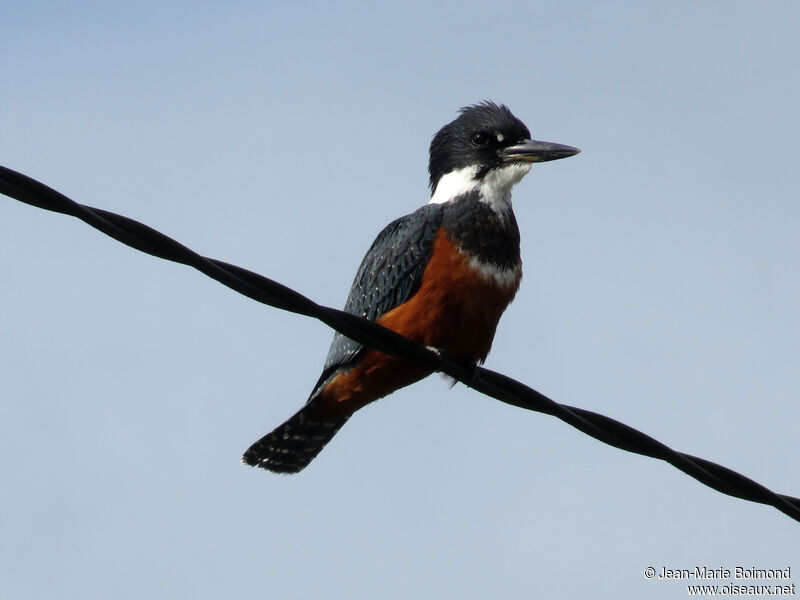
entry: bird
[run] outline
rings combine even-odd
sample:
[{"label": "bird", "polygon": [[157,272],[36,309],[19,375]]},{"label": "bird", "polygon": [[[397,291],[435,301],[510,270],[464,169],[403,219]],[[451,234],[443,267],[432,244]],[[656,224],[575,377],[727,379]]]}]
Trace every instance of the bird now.
[{"label": "bird", "polygon": [[[457,117],[434,134],[429,150],[430,201],[415,211],[388,224],[370,246],[357,271],[343,311],[372,320],[457,362],[481,365],[488,356],[500,317],[517,293],[522,276],[520,233],[511,202],[511,189],[530,171],[532,164],[574,156],[580,149],[564,145],[532,140],[528,128],[503,104],[484,101],[461,108]],[[336,332],[320,376],[304,406],[280,426],[250,446],[241,462],[277,473],[292,474],[304,470],[357,410],[432,373],[428,367],[370,349]]]}]

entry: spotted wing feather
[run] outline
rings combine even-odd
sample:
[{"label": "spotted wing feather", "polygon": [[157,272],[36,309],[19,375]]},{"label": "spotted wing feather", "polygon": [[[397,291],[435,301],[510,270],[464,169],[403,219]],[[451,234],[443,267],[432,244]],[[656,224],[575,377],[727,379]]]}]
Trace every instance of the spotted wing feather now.
[{"label": "spotted wing feather", "polygon": [[[422,274],[428,261],[436,234],[441,225],[443,212],[442,205],[428,204],[410,214],[393,221],[379,234],[367,252],[357,272],[344,307],[346,312],[374,320],[408,300],[419,287]],[[331,345],[320,382],[324,381],[333,371],[352,363],[363,348],[360,344],[337,332]]]}]

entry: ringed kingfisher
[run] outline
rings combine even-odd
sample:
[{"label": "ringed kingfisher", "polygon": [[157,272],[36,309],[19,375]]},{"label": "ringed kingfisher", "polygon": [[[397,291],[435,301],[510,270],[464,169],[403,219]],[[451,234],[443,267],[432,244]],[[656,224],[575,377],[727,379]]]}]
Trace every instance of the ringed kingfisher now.
[{"label": "ringed kingfisher", "polygon": [[[462,108],[457,118],[442,128],[431,141],[429,165],[431,196],[429,204],[390,223],[380,232],[362,260],[343,310],[374,321],[416,342],[436,349],[450,359],[471,364],[483,362],[488,355],[501,315],[515,296],[521,281],[520,233],[511,205],[511,188],[529,172],[532,163],[559,159],[578,154],[579,148],[532,140],[529,130],[506,106],[487,101]],[[359,408],[432,374],[430,368],[376,351],[336,333],[321,374],[306,404],[282,425],[253,444],[243,455],[242,462],[278,473],[297,473],[306,467]]]}]

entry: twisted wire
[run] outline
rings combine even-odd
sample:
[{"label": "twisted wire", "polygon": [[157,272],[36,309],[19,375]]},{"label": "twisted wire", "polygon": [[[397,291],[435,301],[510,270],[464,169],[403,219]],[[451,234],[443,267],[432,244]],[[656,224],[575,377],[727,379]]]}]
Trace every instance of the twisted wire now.
[{"label": "twisted wire", "polygon": [[800,499],[777,493],[733,470],[708,460],[674,450],[644,433],[602,414],[558,403],[522,383],[502,374],[483,367],[458,363],[373,322],[339,310],[320,305],[286,286],[246,269],[200,255],[171,238],[137,221],[111,212],[77,203],[46,185],[13,170],[0,166],[0,193],[39,208],[76,217],[109,236],[133,248],[160,258],[190,266],[234,290],[258,302],[291,312],[315,318],[343,334],[370,348],[420,363],[434,370],[439,371],[484,394],[514,406],[554,416],[597,440],[626,451],[662,460],[721,493],[746,500],[772,506],[795,520],[800,522]]}]

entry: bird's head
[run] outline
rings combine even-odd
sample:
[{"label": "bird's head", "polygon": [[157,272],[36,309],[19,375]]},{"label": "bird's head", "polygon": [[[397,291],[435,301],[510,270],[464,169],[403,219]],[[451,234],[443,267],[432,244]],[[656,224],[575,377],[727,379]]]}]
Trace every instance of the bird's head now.
[{"label": "bird's head", "polygon": [[581,150],[569,146],[532,140],[528,128],[505,106],[488,101],[462,108],[458,117],[440,130],[431,142],[429,167],[432,204],[447,202],[469,192],[477,191],[483,200],[498,210],[510,207],[510,190],[530,169],[532,163],[561,159],[577,154]]}]

